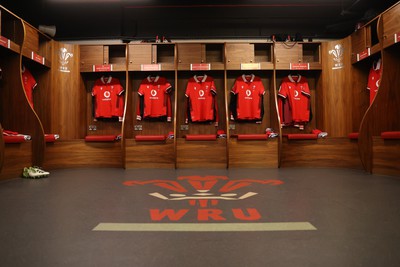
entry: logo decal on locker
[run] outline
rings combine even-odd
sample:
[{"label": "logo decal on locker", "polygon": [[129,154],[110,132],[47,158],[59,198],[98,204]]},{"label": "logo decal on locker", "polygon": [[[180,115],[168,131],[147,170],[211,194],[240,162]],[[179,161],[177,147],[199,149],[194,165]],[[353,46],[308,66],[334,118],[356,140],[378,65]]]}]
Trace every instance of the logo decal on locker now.
[{"label": "logo decal on locker", "polygon": [[[164,220],[175,221],[179,221],[187,214],[195,213],[198,221],[225,221],[226,217],[223,209],[216,208],[221,201],[241,201],[253,197],[259,193],[251,191],[243,191],[244,188],[256,184],[275,186],[282,185],[284,181],[271,179],[266,180],[250,179],[231,180],[225,176],[181,176],[174,180],[133,180],[124,182],[124,186],[137,186],[152,185],[162,190],[149,193],[149,195],[160,200],[167,201],[187,201],[189,207],[182,209],[150,209],[149,213],[151,221],[159,221]],[[232,208],[231,211],[234,219],[242,221],[256,221],[261,219],[261,213],[255,208]]]},{"label": "logo decal on locker", "polygon": [[70,71],[68,67],[69,59],[73,57],[73,53],[68,52],[68,50],[67,49],[63,47],[64,48],[60,48],[58,55],[59,55],[59,64],[60,62],[59,70],[60,72],[64,72],[69,73]]},{"label": "logo decal on locker", "polygon": [[344,53],[344,49],[342,45],[340,44],[336,44],[332,50],[329,50],[329,54],[333,56],[333,65],[332,69],[340,69],[344,67],[343,61]]}]

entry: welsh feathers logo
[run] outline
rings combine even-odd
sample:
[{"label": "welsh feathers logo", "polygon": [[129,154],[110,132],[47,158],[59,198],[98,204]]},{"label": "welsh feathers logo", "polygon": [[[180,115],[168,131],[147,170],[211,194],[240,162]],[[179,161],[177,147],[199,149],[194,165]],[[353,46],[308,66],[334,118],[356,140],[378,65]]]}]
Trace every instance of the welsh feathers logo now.
[{"label": "welsh feathers logo", "polygon": [[[190,206],[197,208],[197,219],[200,221],[207,221],[211,220],[218,221],[225,220],[222,209],[210,208],[218,205],[222,201],[241,201],[252,197],[258,194],[252,191],[238,192],[239,189],[243,189],[255,184],[273,186],[277,186],[284,183],[280,180],[267,180],[249,179],[231,180],[225,176],[181,176],[174,180],[146,180],[148,181],[132,180],[122,183],[126,186],[151,186],[151,188],[156,188],[163,189],[164,194],[156,190],[148,194],[152,197],[166,201],[187,201]],[[172,209],[161,210],[157,209],[150,209],[150,216],[153,221],[159,221],[163,219],[168,219],[172,221],[179,221],[183,216],[189,212],[189,209],[174,210]],[[233,217],[239,220],[257,220],[261,218],[261,214],[254,208],[243,210],[242,208],[232,209]],[[170,193],[165,193],[166,189]]]},{"label": "welsh feathers logo", "polygon": [[336,44],[332,50],[329,50],[329,54],[333,56],[334,66],[333,65],[332,69],[340,69],[344,67],[343,62],[344,53],[344,49],[342,45],[340,44]]},{"label": "welsh feathers logo", "polygon": [[60,64],[59,71],[64,72],[70,72],[70,70],[68,68],[69,59],[73,57],[73,53],[68,52],[68,50],[67,49],[63,47],[62,49],[61,47],[58,54],[59,58],[59,62]]}]

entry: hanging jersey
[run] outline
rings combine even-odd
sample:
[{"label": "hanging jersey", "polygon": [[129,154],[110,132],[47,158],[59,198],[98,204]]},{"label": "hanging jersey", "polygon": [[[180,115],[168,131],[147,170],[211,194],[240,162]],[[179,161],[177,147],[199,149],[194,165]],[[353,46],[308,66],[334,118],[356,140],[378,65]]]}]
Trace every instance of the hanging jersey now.
[{"label": "hanging jersey", "polygon": [[[279,89],[278,96],[279,96],[287,100],[290,106],[291,113],[292,117],[292,121],[296,123],[300,123],[309,122],[310,116],[310,92],[307,80],[306,78],[299,75],[297,77],[289,75],[283,79],[281,85]],[[281,119],[281,125],[283,122]]]},{"label": "hanging jersey", "polygon": [[123,117],[123,100],[122,95],[124,91],[123,87],[121,85],[119,80],[110,76],[108,77],[104,76],[97,80],[96,79],[94,86],[92,90],[92,95],[94,98],[94,106],[95,118],[102,118]]},{"label": "hanging jersey", "polygon": [[249,75],[244,75],[237,78],[233,87],[231,90],[231,111],[235,119],[242,120],[261,120],[263,116],[263,97],[265,93],[265,90],[263,85],[261,79],[253,74]]},{"label": "hanging jersey", "polygon": [[292,125],[293,122],[292,115],[288,99],[287,99],[280,97],[278,99],[278,109],[280,120],[282,126],[287,126]]},{"label": "hanging jersey", "polygon": [[377,60],[379,61],[374,62],[371,68],[369,73],[368,80],[367,88],[370,92],[370,103],[371,105],[378,91],[380,83],[381,73],[381,59]]},{"label": "hanging jersey", "polygon": [[34,89],[37,85],[37,83],[30,71],[25,67],[23,67],[22,70],[22,76],[23,86],[26,93],[27,98],[31,106],[33,107],[33,91]]},{"label": "hanging jersey", "polygon": [[215,98],[217,94],[213,78],[206,75],[202,76],[198,76],[194,75],[196,76],[190,78],[187,85],[185,95],[188,100],[188,114],[191,122],[198,122],[213,121],[217,120],[217,104]]},{"label": "hanging jersey", "polygon": [[154,77],[149,76],[142,81],[139,87],[138,92],[141,101],[139,101],[137,112],[137,120],[141,120],[143,118],[158,118],[167,117],[167,121],[171,121],[171,102],[170,95],[172,87],[170,83],[163,77],[158,76]]}]

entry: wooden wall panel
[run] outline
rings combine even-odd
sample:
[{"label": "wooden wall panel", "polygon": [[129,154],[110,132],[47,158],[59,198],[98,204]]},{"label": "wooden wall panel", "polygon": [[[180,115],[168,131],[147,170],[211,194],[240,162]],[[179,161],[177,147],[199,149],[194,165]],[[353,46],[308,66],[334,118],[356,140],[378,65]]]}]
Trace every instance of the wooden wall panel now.
[{"label": "wooden wall panel", "polygon": [[229,143],[229,168],[278,168],[278,139],[267,140],[259,141],[252,141],[248,140],[244,141],[239,141],[236,139],[230,138]]},{"label": "wooden wall panel", "polygon": [[129,45],[129,68],[132,69],[140,70],[140,65],[143,64],[149,64],[156,63],[151,61],[153,61],[152,50],[152,44],[135,44],[133,45]]},{"label": "wooden wall panel", "polygon": [[366,34],[366,29],[365,27],[361,27],[363,28],[359,29],[352,34],[351,37],[351,50],[353,53],[354,54],[358,53],[366,49],[367,45],[366,40],[367,39]]},{"label": "wooden wall panel", "polygon": [[174,144],[173,140],[169,140],[162,142],[137,142],[133,140],[126,140],[126,157],[125,168],[175,168],[175,159]]},{"label": "wooden wall panel", "polygon": [[226,168],[227,166],[226,139],[219,139],[215,141],[187,141],[182,138],[177,138],[177,167],[180,168]]},{"label": "wooden wall panel", "polygon": [[379,137],[373,137],[373,162],[372,173],[377,174],[389,175],[394,176],[400,177],[400,140],[384,140]]},{"label": "wooden wall panel", "polygon": [[182,64],[203,63],[205,58],[205,46],[201,44],[177,44],[178,56],[178,65]]},{"label": "wooden wall panel", "polygon": [[385,48],[395,43],[394,36],[396,34],[400,34],[400,5],[399,3],[390,9],[382,15],[383,27],[383,45]]},{"label": "wooden wall panel", "polygon": [[318,101],[319,105],[316,109],[317,112],[322,112],[321,129],[328,132],[330,137],[342,137],[347,136],[350,132],[354,131],[352,128],[352,110],[355,103],[352,93],[354,89],[351,79],[351,47],[350,38],[322,43],[323,66],[322,77],[322,84],[318,93]]},{"label": "wooden wall panel", "polygon": [[282,152],[281,167],[324,167],[341,168],[362,169],[362,165],[359,156],[358,146],[357,142],[349,140],[350,139],[344,137],[342,138],[329,138],[314,140],[288,140],[284,138],[282,146],[283,154]]},{"label": "wooden wall panel", "polygon": [[[102,45],[80,45],[82,46],[78,46],[79,52],[75,52],[76,55],[79,55],[80,69],[82,71],[92,71],[93,67],[93,65],[100,65],[107,64],[108,59],[104,59],[104,46]],[[77,58],[75,58],[74,61],[77,61]]]},{"label": "wooden wall panel", "polygon": [[4,148],[4,160],[3,167],[0,174],[0,180],[10,179],[15,178],[21,177],[22,172],[24,167],[32,166],[32,160],[33,156],[32,151],[32,142],[26,142],[19,144],[6,144]]},{"label": "wooden wall panel", "polygon": [[[44,103],[49,106],[43,107],[43,111],[51,114],[51,120],[45,124],[45,129],[51,133],[55,133],[60,135],[60,139],[65,140],[84,138],[86,131],[86,117],[82,114],[86,114],[86,90],[81,90],[82,82],[80,75],[79,46],[54,42],[53,57],[52,80],[48,92],[49,96],[46,97]],[[71,53],[68,59],[68,63],[62,64],[61,53]]]},{"label": "wooden wall panel", "polygon": [[83,140],[69,140],[67,141],[57,141],[54,143],[48,143],[46,149],[46,158],[43,167],[47,170],[65,168],[76,168],[99,167],[107,167],[122,168],[123,166],[122,161],[121,142],[86,142]]},{"label": "wooden wall panel", "polygon": [[24,55],[25,55],[30,58],[31,55],[30,54],[32,51],[36,53],[39,53],[39,34],[37,30],[30,25],[25,22],[24,21],[25,32],[24,43],[24,47],[23,51]]}]

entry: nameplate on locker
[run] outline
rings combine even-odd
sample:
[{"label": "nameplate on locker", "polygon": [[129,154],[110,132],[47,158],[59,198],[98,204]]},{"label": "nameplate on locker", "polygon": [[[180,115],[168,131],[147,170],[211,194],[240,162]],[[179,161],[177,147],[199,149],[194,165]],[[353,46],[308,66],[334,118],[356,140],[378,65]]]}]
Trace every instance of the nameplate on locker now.
[{"label": "nameplate on locker", "polygon": [[93,72],[104,72],[113,71],[113,65],[111,64],[107,65],[93,65]]},{"label": "nameplate on locker", "polygon": [[0,36],[0,45],[7,48],[10,48],[10,40],[2,36]]},{"label": "nameplate on locker", "polygon": [[310,70],[310,64],[308,63],[290,63],[290,70]]},{"label": "nameplate on locker", "polygon": [[39,55],[32,51],[31,54],[31,59],[39,63],[44,65],[45,63],[45,59],[44,57]]},{"label": "nameplate on locker", "polygon": [[260,63],[241,63],[241,70],[260,70],[261,68],[261,67]]},{"label": "nameplate on locker", "polygon": [[161,64],[141,64],[141,71],[161,71]]},{"label": "nameplate on locker", "polygon": [[370,56],[371,55],[370,48],[368,48],[363,51],[357,54],[357,61],[363,60],[364,59]]},{"label": "nameplate on locker", "polygon": [[190,70],[193,71],[204,71],[211,70],[211,64],[209,63],[203,63],[199,64],[190,64]]}]

